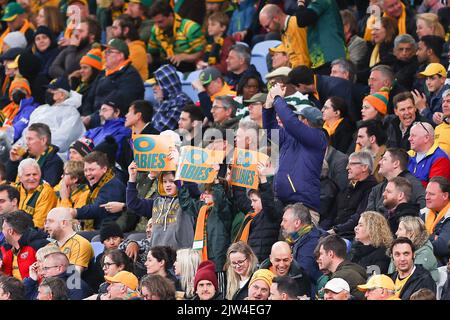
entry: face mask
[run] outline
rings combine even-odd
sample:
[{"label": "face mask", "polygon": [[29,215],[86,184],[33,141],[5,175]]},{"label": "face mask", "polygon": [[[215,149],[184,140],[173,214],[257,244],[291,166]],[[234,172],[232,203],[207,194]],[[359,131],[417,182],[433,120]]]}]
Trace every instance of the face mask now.
[{"label": "face mask", "polygon": [[46,91],[45,96],[45,101],[48,105],[52,105],[56,102],[55,101],[53,97],[53,93],[52,93],[48,91]]},{"label": "face mask", "polygon": [[15,104],[19,105],[21,101],[21,100],[26,98],[26,94],[24,92],[20,91],[17,91],[12,94],[12,99]]}]

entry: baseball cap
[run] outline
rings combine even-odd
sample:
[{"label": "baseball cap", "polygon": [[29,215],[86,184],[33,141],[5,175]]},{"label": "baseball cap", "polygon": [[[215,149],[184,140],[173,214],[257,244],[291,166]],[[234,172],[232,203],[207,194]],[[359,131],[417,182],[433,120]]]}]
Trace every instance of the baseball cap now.
[{"label": "baseball cap", "polygon": [[310,106],[308,106],[296,111],[294,111],[294,113],[302,116],[305,118],[311,123],[315,125],[321,125],[322,120],[323,122],[323,117],[322,113],[318,108]]},{"label": "baseball cap", "polygon": [[138,285],[138,279],[133,273],[126,271],[119,271],[115,276],[111,277],[106,276],[104,277],[107,282],[112,283],[120,283],[126,286],[130,289],[135,291],[137,289]]},{"label": "baseball cap", "polygon": [[265,78],[268,80],[275,77],[279,76],[283,76],[287,77],[292,70],[290,67],[282,66],[284,67],[280,67],[267,74],[266,74]]},{"label": "baseball cap", "polygon": [[207,67],[200,73],[199,78],[203,85],[207,85],[214,80],[215,80],[223,75],[221,73],[217,68],[213,67]]},{"label": "baseball cap", "polygon": [[438,63],[431,63],[427,65],[426,69],[422,72],[419,73],[419,77],[427,77],[432,76],[437,74],[440,75],[445,78],[447,77],[447,72],[445,68],[442,64]]},{"label": "baseball cap", "polygon": [[265,103],[267,98],[267,94],[265,93],[258,93],[254,95],[248,100],[245,100],[243,101],[244,105],[249,105],[253,103],[257,103],[258,102],[263,104]]},{"label": "baseball cap", "polygon": [[10,49],[0,56],[0,60],[4,61],[7,60],[12,60],[16,59],[16,57],[26,51],[24,50],[26,49],[18,48],[10,48]]},{"label": "baseball cap", "polygon": [[271,48],[269,48],[269,52],[272,56],[275,53],[280,52],[287,53],[287,49],[282,42],[281,44],[275,47]]},{"label": "baseball cap", "polygon": [[4,14],[1,20],[9,22],[14,20],[17,16],[18,15],[25,13],[25,11],[24,9],[19,3],[15,2],[10,2],[6,7],[4,13]]},{"label": "baseball cap", "polygon": [[345,291],[350,292],[350,288],[348,282],[341,278],[335,278],[328,281],[323,289],[324,290],[329,290],[335,293],[339,293],[343,291]]},{"label": "baseball cap", "polygon": [[107,45],[107,48],[112,48],[117,50],[121,52],[125,55],[125,58],[128,58],[129,54],[129,49],[127,44],[122,40],[117,38],[114,38],[110,40]]},{"label": "baseball cap", "polygon": [[71,89],[67,78],[63,76],[61,77],[60,77],[51,81],[49,85],[46,86],[48,90],[49,89],[53,90],[62,89],[68,91],[72,90]]},{"label": "baseball cap", "polygon": [[152,0],[131,0],[128,2],[132,3],[136,3],[141,4],[145,7],[150,7],[151,3],[152,5]]},{"label": "baseball cap", "polygon": [[358,290],[363,291],[371,290],[376,288],[380,288],[387,289],[393,291],[395,290],[395,285],[392,279],[385,275],[382,274],[378,275],[374,275],[368,280],[366,284],[357,286]]}]

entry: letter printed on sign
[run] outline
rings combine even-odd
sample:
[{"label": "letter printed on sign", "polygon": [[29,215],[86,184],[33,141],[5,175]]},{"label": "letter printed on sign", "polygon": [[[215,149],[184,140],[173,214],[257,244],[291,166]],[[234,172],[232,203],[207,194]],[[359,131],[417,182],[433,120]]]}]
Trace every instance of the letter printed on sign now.
[{"label": "letter printed on sign", "polygon": [[170,151],[170,148],[176,148],[172,138],[168,136],[152,135],[134,135],[133,137],[134,159],[137,165],[139,171],[176,171],[176,164],[174,161],[170,161],[167,157]]}]

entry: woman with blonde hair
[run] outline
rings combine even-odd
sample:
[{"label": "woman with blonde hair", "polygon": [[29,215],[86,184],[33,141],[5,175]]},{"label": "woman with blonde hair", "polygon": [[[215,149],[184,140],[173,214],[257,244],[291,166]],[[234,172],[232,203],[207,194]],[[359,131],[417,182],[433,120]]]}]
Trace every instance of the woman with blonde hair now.
[{"label": "woman with blonde hair", "polygon": [[195,295],[194,280],[195,275],[197,268],[201,261],[201,251],[187,248],[189,249],[181,249],[177,250],[177,255],[176,260],[174,264],[174,268],[175,274],[179,278],[181,289],[184,293],[184,299],[191,299]]},{"label": "woman with blonde hair", "polygon": [[433,35],[438,36],[445,39],[445,33],[444,29],[442,25],[439,21],[439,19],[437,15],[433,13],[424,13],[416,15],[416,32],[419,39],[423,36],[428,35]]},{"label": "woman with blonde hair", "polygon": [[[405,216],[400,219],[399,225],[396,234],[397,237],[405,237],[411,240],[415,248],[415,255],[414,264],[420,264],[431,273],[433,280],[437,281],[439,280],[438,263],[433,251],[433,247],[429,239],[429,235],[421,218],[416,216]],[[392,259],[387,272],[392,273],[396,270]]]},{"label": "woman with blonde hair", "polygon": [[258,260],[251,247],[242,241],[238,241],[230,246],[227,251],[227,259],[225,267],[227,277],[226,300],[244,300],[248,295],[248,289],[249,281],[252,275],[257,269]]},{"label": "woman with blonde hair", "polygon": [[366,269],[368,274],[372,274],[374,271],[378,274],[384,274],[387,272],[390,260],[387,254],[387,248],[389,248],[393,240],[393,236],[390,229],[388,222],[382,214],[374,211],[367,211],[362,213],[355,229],[355,241],[353,244],[351,252],[351,261],[360,265]]}]

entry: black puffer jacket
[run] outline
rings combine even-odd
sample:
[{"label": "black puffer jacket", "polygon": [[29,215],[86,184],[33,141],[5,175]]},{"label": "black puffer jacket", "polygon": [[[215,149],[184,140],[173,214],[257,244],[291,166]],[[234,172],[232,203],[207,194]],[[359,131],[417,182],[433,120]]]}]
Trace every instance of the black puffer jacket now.
[{"label": "black puffer jacket", "polygon": [[[428,270],[424,269],[422,265],[415,265],[416,269],[405,284],[401,290],[399,298],[402,300],[409,300],[411,295],[418,290],[424,288],[429,289],[435,293],[436,293],[436,283],[432,278],[430,273]],[[395,282],[398,275],[397,271],[391,275],[391,279]]]},{"label": "black puffer jacket", "polygon": [[[248,241],[248,245],[252,248],[259,261],[263,261],[269,257],[272,245],[278,240],[280,227],[283,211],[283,207],[281,203],[274,199],[274,195],[272,189],[272,183],[266,182],[268,183],[261,183],[259,189],[261,196],[262,206],[262,210],[259,214],[255,216],[251,223]],[[253,211],[250,200],[247,197],[245,188],[239,187],[233,187],[234,196],[239,210],[245,214]]]},{"label": "black puffer jacket", "polygon": [[383,274],[387,273],[390,261],[390,258],[386,254],[386,247],[375,247],[371,245],[365,245],[358,241],[353,244],[351,251],[351,261],[358,264],[366,269],[368,275],[371,275],[374,271],[378,274]]},{"label": "black puffer jacket", "polygon": [[407,216],[419,216],[419,213],[420,209],[418,204],[414,203],[402,203],[397,206],[397,207],[392,213],[388,212],[386,217],[388,220],[391,230],[394,235],[397,230],[401,218]]}]

